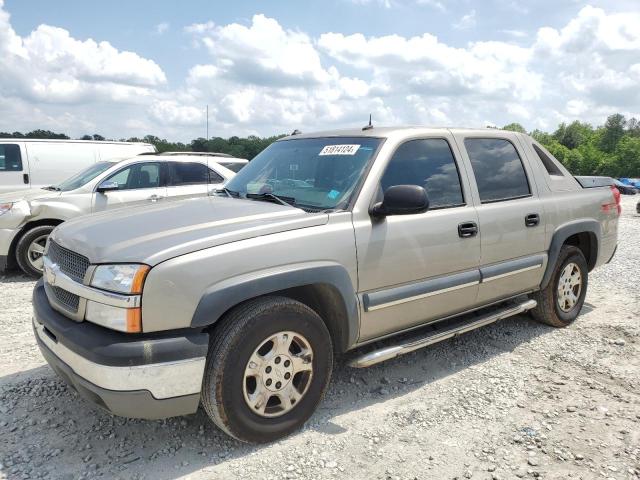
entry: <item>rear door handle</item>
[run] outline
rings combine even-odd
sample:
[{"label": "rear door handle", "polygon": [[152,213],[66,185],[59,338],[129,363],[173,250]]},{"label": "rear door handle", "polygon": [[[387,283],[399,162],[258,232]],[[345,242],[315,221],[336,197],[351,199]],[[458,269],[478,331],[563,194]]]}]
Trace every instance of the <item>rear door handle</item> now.
[{"label": "rear door handle", "polygon": [[537,226],[540,222],[540,216],[536,213],[532,213],[534,214],[529,214],[525,216],[525,225],[528,227],[532,227]]},{"label": "rear door handle", "polygon": [[153,194],[155,195],[151,195],[148,199],[152,202],[155,202],[162,199],[164,197]]},{"label": "rear door handle", "polygon": [[478,225],[474,222],[463,222],[458,225],[458,233],[459,237],[464,238],[475,237],[478,233]]}]

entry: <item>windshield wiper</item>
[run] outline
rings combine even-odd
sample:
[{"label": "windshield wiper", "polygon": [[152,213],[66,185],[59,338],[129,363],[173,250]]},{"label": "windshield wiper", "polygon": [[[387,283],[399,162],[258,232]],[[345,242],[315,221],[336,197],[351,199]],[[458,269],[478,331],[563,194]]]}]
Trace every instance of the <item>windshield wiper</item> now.
[{"label": "windshield wiper", "polygon": [[41,187],[45,190],[54,191],[60,191],[61,189],[59,187],[55,186],[49,186],[45,187]]},{"label": "windshield wiper", "polygon": [[295,197],[279,196],[272,193],[263,193],[257,194],[247,193],[246,198],[262,200],[272,201],[274,200],[279,203],[286,206],[294,207],[295,201]]}]

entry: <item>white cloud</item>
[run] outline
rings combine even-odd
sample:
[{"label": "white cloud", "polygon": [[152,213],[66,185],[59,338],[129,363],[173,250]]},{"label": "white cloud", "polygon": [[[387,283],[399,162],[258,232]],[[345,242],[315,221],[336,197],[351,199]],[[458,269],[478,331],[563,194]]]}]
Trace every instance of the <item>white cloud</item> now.
[{"label": "white cloud", "polygon": [[168,31],[171,25],[167,22],[161,22],[155,26],[155,33],[159,35],[161,35]]},{"label": "white cloud", "polygon": [[[328,32],[314,36],[299,30],[287,28],[275,19],[259,14],[244,22],[219,24],[209,21],[184,27],[187,43],[198,48],[198,63],[189,68],[181,81],[168,86],[163,70],[154,61],[116,48],[107,42],[76,39],[66,30],[43,24],[26,36],[16,35],[0,0],[0,58],[2,62],[0,130],[43,128],[62,129],[74,135],[93,131],[121,138],[148,133],[184,140],[203,134],[205,104],[209,104],[211,132],[215,135],[275,134],[298,128],[305,131],[365,124],[370,112],[376,125],[412,123],[473,126],[502,125],[518,120],[528,129],[554,127],[558,122],[578,119],[600,124],[613,111],[640,117],[640,12],[610,13],[595,7],[584,7],[557,29],[543,26],[529,35],[521,30],[493,30],[510,41],[445,41],[431,33],[369,36],[359,33]],[[440,11],[445,6],[436,0],[383,0],[389,7],[418,8],[419,3]],[[460,18],[458,37],[476,24],[476,12],[472,10]],[[502,5],[512,10],[519,6],[507,0]]]},{"label": "white cloud", "polygon": [[468,13],[462,16],[458,22],[454,23],[454,28],[462,30],[473,28],[476,26],[476,10],[474,9]]},{"label": "white cloud", "polygon": [[526,32],[521,30],[517,30],[505,29],[500,31],[515,38],[524,38],[528,36]]}]

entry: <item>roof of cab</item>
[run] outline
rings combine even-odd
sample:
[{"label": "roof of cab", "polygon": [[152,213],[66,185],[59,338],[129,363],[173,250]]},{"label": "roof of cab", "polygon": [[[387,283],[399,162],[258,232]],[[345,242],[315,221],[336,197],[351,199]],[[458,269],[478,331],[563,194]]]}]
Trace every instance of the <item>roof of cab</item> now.
[{"label": "roof of cab", "polygon": [[376,127],[364,129],[360,128],[342,129],[304,133],[300,133],[284,137],[278,140],[279,141],[306,138],[335,137],[361,137],[384,138],[401,134],[409,135],[422,133],[427,134],[437,134],[438,132],[447,131],[453,133],[480,134],[494,136],[507,135],[515,133],[515,132],[493,128],[459,128],[441,127],[419,126]]}]

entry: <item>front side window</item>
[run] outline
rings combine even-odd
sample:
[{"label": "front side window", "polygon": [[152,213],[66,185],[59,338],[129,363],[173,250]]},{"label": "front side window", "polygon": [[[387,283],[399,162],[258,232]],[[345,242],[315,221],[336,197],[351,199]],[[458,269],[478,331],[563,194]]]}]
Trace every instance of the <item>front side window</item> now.
[{"label": "front side window", "polygon": [[274,194],[297,206],[314,211],[346,208],[363,178],[366,167],[372,159],[382,141],[378,138],[364,137],[323,137],[284,140],[273,143],[247,164],[227,185],[227,190],[240,197]]},{"label": "front side window", "polygon": [[204,164],[192,162],[170,162],[171,171],[170,176],[169,186],[205,185],[209,182],[209,168]]},{"label": "front side window", "polygon": [[156,163],[137,163],[129,166],[121,170],[110,177],[105,181],[116,182],[118,185],[118,190],[126,190],[152,188],[156,188],[160,186],[160,164]]},{"label": "front side window", "polygon": [[485,203],[524,197],[531,194],[527,178],[523,164],[513,144],[507,140],[494,138],[467,138],[464,143],[473,168],[481,202]]},{"label": "front side window", "polygon": [[20,149],[19,145],[13,144],[0,144],[0,172],[5,171],[16,171],[21,172],[23,167],[21,159]]},{"label": "front side window", "polygon": [[406,142],[397,149],[390,161],[381,180],[382,191],[386,191],[389,187],[399,185],[415,185],[423,187],[426,191],[431,208],[439,208],[464,205],[464,201],[458,172],[454,157],[447,141],[443,139],[421,139]]}]

